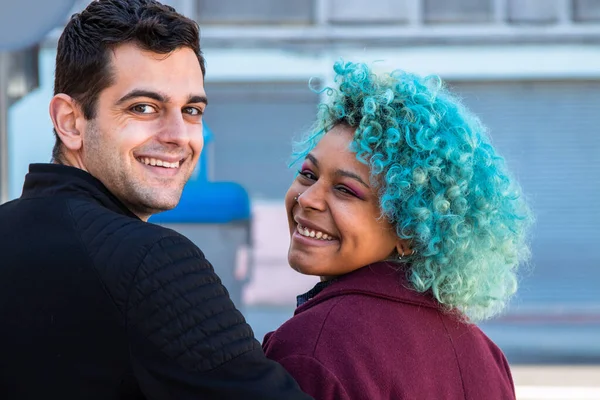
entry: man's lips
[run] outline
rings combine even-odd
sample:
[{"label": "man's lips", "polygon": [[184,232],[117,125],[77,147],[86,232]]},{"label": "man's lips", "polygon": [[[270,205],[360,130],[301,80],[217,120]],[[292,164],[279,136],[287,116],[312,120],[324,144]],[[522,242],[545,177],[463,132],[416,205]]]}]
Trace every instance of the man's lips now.
[{"label": "man's lips", "polygon": [[150,166],[155,166],[159,167],[168,168],[178,169],[185,160],[184,158],[163,157],[149,156],[139,156],[135,158],[141,163]]}]

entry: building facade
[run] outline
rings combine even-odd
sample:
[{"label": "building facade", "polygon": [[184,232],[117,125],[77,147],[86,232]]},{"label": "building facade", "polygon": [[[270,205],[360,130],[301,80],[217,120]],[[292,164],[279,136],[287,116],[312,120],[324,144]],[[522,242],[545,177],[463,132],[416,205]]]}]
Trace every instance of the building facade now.
[{"label": "building facade", "polygon": [[[281,213],[281,202],[294,173],[287,168],[292,139],[311,125],[319,98],[308,86],[309,78],[330,83],[333,62],[339,59],[371,62],[422,74],[437,74],[447,81],[489,128],[494,141],[521,182],[538,217],[531,243],[534,255],[531,272],[524,277],[519,297],[511,309],[513,314],[542,315],[558,321],[565,312],[600,324],[600,254],[594,249],[600,238],[600,112],[596,111],[600,100],[600,0],[178,0],[165,1],[200,23],[202,47],[207,61],[206,89],[211,102],[205,120],[215,135],[210,162],[212,179],[236,181],[244,185],[262,214],[271,206]],[[44,102],[51,96],[52,63],[59,29],[42,44],[41,88],[14,106],[11,133],[13,159],[12,196],[17,196],[28,161],[47,161],[53,140]],[[263,264],[285,265],[286,232],[280,244],[264,240]],[[270,232],[271,223],[264,223],[261,232]],[[260,302],[260,296],[249,295],[251,301]],[[262,221],[279,219],[271,215]]]}]

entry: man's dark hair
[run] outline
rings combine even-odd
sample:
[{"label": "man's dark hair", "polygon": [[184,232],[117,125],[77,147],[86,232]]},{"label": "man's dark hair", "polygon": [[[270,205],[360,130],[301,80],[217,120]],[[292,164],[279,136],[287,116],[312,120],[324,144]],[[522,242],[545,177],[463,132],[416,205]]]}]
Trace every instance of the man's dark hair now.
[{"label": "man's dark hair", "polygon": [[[113,78],[110,66],[110,49],[125,43],[134,43],[142,49],[162,54],[167,54],[181,47],[187,47],[193,50],[198,58],[204,76],[205,65],[199,42],[199,30],[196,22],[177,13],[174,8],[160,3],[154,0],[96,0],[89,4],[85,10],[72,16],[59,39],[57,51],[54,88],[54,94],[63,93],[72,97],[81,106],[86,119],[95,118],[97,100],[100,92],[111,85]],[[59,161],[61,157],[61,142],[55,130],[56,141],[52,154],[54,160]]]}]

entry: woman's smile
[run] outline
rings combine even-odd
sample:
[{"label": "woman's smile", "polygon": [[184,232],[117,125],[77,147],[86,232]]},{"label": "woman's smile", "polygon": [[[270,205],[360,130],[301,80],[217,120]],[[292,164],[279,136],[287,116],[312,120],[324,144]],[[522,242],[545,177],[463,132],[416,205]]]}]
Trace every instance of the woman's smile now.
[{"label": "woman's smile", "polygon": [[319,230],[312,230],[299,224],[298,224],[296,228],[297,231],[300,235],[311,238],[314,238],[318,240],[325,240],[330,241],[334,239],[335,238]]},{"label": "woman's smile", "polygon": [[295,231],[293,233],[291,238],[295,245],[318,246],[325,246],[338,245],[340,240],[331,236],[320,231],[311,230],[299,224],[298,224]]},{"label": "woman's smile", "polygon": [[292,184],[286,196],[286,206],[291,237],[288,260],[292,268],[306,274],[328,277],[343,275],[369,264],[386,259],[393,252],[399,240],[390,224],[381,215],[378,198],[369,183],[370,174],[368,166],[358,161],[355,154],[350,148],[354,130],[346,125],[338,125],[325,135],[307,156],[297,178]]}]

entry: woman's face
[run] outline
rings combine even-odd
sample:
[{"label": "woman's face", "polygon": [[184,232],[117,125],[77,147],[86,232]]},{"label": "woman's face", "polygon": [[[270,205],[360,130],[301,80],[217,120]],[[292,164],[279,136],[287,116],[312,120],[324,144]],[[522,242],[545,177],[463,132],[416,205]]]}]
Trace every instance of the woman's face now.
[{"label": "woman's face", "polygon": [[370,184],[370,172],[368,166],[358,161],[355,154],[348,149],[353,137],[354,129],[344,125],[337,125],[325,135],[305,159],[297,177],[286,194],[285,201],[291,237],[288,259],[292,268],[304,274],[321,276],[325,279],[345,274],[372,263],[388,258],[400,244],[393,227],[385,218],[380,218],[379,200],[375,189]]}]

